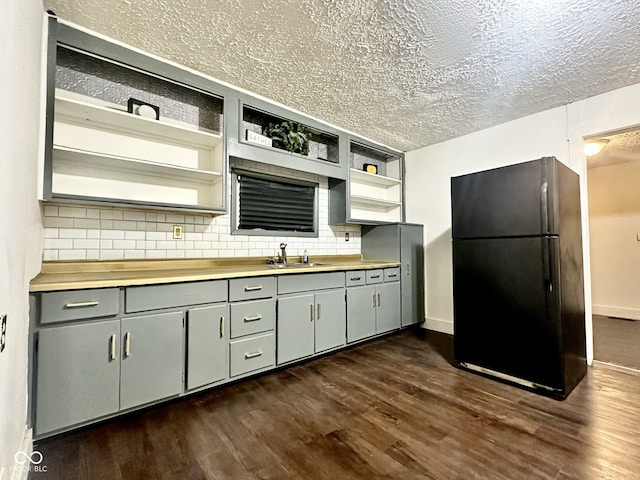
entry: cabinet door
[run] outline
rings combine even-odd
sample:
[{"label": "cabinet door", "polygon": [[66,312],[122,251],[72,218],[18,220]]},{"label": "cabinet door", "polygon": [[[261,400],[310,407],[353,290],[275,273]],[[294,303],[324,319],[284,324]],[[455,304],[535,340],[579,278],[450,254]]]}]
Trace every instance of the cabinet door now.
[{"label": "cabinet door", "polygon": [[279,298],[278,302],[277,329],[277,360],[279,364],[305,357],[314,354],[314,327],[315,307],[313,294],[301,295]]},{"label": "cabinet door", "polygon": [[38,435],[117,412],[119,407],[120,343],[120,319],[108,321],[43,329],[38,334],[35,431]]},{"label": "cabinet door", "polygon": [[319,352],[340,346],[345,344],[346,338],[346,317],[345,290],[340,290],[317,293],[315,297],[316,303],[315,330],[315,351]]},{"label": "cabinet door", "polygon": [[381,333],[400,328],[401,324],[400,293],[400,282],[394,282],[376,286],[376,333]]},{"label": "cabinet door", "polygon": [[123,410],[181,393],[182,389],[183,354],[183,312],[171,312],[123,319],[121,325],[121,330],[123,345],[122,353],[120,405]]},{"label": "cabinet door", "polygon": [[221,305],[189,309],[187,313],[187,389],[192,389],[222,380],[227,377],[228,368],[227,361],[228,357],[229,307],[225,304]]},{"label": "cabinet door", "polygon": [[347,289],[347,341],[351,342],[369,337],[376,333],[375,303],[375,286],[364,286],[362,287],[352,287]]}]

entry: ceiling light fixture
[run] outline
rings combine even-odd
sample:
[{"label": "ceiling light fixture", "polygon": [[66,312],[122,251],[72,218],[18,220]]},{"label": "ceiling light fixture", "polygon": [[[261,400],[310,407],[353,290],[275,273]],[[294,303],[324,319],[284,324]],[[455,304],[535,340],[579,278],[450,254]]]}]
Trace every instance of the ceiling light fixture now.
[{"label": "ceiling light fixture", "polygon": [[595,139],[593,140],[587,140],[584,145],[583,149],[583,153],[587,156],[593,156],[598,154],[604,147],[609,141],[608,139]]}]

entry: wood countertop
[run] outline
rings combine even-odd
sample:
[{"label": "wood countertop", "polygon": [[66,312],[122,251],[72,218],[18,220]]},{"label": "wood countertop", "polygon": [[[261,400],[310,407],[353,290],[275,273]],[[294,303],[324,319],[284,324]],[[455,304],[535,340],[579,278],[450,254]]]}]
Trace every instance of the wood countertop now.
[{"label": "wood countertop", "polygon": [[[361,255],[340,255],[336,256],[312,256],[311,261],[313,266],[290,266],[285,268],[267,263],[267,258],[259,257],[187,259],[94,261],[57,261],[43,262],[41,271],[30,283],[30,292],[54,291],[155,284],[272,275],[281,275],[397,267],[400,263],[364,260]],[[289,265],[302,262],[299,257],[291,256],[289,260]]]}]

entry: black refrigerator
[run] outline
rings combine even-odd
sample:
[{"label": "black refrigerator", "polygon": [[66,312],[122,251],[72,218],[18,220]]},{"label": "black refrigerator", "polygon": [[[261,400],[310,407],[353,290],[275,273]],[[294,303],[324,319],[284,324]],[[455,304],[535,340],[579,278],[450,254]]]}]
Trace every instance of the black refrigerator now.
[{"label": "black refrigerator", "polygon": [[565,398],[586,373],[585,323],[579,176],[552,156],[541,159],[451,178],[453,264],[454,336],[454,358],[460,367],[559,398]]}]

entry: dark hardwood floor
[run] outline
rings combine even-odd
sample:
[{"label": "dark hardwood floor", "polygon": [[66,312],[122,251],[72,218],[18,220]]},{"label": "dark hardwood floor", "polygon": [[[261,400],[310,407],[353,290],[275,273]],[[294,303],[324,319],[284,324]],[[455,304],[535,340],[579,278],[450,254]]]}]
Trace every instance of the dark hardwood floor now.
[{"label": "dark hardwood floor", "polygon": [[38,442],[34,448],[42,453],[47,473],[31,474],[31,479],[251,479],[544,479],[583,480],[640,478],[640,373],[597,363],[566,400],[558,401],[455,368],[451,364],[451,338],[441,334],[405,331],[326,357],[72,433]]}]

